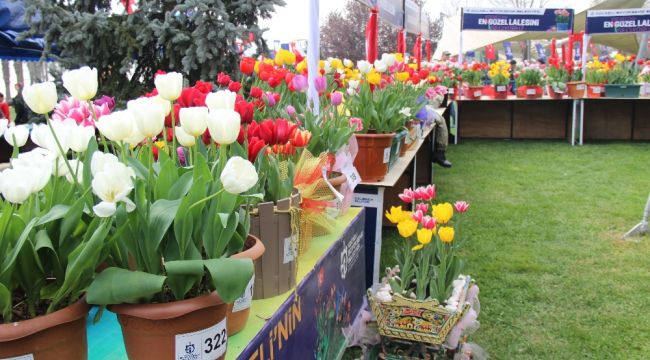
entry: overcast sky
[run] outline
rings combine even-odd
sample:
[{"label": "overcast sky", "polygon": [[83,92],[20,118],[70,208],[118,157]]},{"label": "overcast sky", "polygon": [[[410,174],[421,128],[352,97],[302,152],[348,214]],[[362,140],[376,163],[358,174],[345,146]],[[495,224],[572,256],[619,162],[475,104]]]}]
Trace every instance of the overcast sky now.
[{"label": "overcast sky", "polygon": [[[277,8],[276,12],[272,19],[261,22],[261,26],[265,27],[269,29],[264,36],[267,41],[279,40],[284,43],[301,39],[306,39],[308,35],[308,7],[309,1],[305,0],[285,0],[287,5],[281,8]],[[451,12],[453,7],[450,3],[460,4],[462,6],[475,6],[494,7],[493,2],[489,0],[428,0],[424,8],[434,16],[442,12]],[[320,17],[322,23],[327,14],[333,10],[342,9],[347,0],[320,0]],[[582,9],[592,3],[592,0],[551,0],[545,7],[560,7],[565,6],[570,3],[574,9]]]}]

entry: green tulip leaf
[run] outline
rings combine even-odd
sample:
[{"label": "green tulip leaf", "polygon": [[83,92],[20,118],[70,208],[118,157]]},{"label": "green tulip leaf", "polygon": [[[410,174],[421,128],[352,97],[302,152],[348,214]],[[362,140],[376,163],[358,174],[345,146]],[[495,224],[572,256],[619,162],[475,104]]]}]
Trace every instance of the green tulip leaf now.
[{"label": "green tulip leaf", "polygon": [[97,276],[86,292],[86,300],[89,304],[100,305],[106,305],[128,303],[130,304],[149,301],[155,295],[161,292],[166,278],[165,276],[158,275],[137,271],[131,271],[119,268],[107,268]]},{"label": "green tulip leaf", "polygon": [[3,318],[5,322],[11,321],[12,310],[11,293],[1,282],[0,284],[0,314]]},{"label": "green tulip leaf", "polygon": [[218,294],[225,303],[231,303],[242,296],[249,282],[253,275],[254,271],[253,263],[251,259],[244,259],[223,258],[217,259],[204,260],[204,263],[210,274],[212,284]]}]

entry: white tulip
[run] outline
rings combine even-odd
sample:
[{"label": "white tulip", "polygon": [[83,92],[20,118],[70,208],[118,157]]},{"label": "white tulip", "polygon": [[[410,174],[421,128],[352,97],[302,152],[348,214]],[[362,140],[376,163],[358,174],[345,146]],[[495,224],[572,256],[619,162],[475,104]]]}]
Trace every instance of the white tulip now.
[{"label": "white tulip", "polygon": [[11,168],[0,172],[0,191],[5,200],[14,204],[21,204],[33,193],[33,189],[36,187],[35,180],[37,177],[37,171],[30,167],[25,167],[16,169]]},{"label": "white tulip", "polygon": [[343,63],[346,68],[350,68],[354,66],[354,63],[349,59],[345,58],[343,61]]},{"label": "white tulip", "polygon": [[240,157],[236,156],[229,159],[224,168],[221,174],[220,179],[226,191],[232,194],[240,194],[249,190],[258,183],[258,175],[254,166],[251,162]]},{"label": "white tulip", "polygon": [[175,72],[164,74],[159,74],[155,76],[154,82],[159,95],[164,99],[168,101],[173,101],[180,97],[182,91],[183,83],[183,74]]},{"label": "white tulip", "polygon": [[[159,104],[164,107],[165,116],[169,115],[171,111],[171,102],[163,98],[159,95],[158,95],[148,98],[151,101],[153,101]],[[178,121],[178,119],[175,120]]]},{"label": "white tulip", "polygon": [[375,69],[379,72],[384,72],[388,70],[388,65],[382,60],[375,60],[374,65]]},{"label": "white tulip", "polygon": [[196,139],[195,137],[185,132],[182,127],[178,126],[176,126],[175,130],[175,134],[179,144],[182,146],[187,147],[191,147],[195,145]]},{"label": "white tulip", "polygon": [[394,54],[384,53],[382,56],[381,60],[389,67],[393,66],[395,64],[396,60],[396,58]]},{"label": "white tulip", "polygon": [[361,72],[365,74],[369,73],[372,68],[372,64],[367,61],[363,60],[361,60],[357,62],[357,66],[360,72]]},{"label": "white tulip", "polygon": [[69,145],[71,150],[78,153],[86,151],[90,140],[95,134],[95,129],[91,126],[75,125],[70,128],[70,132]]},{"label": "white tulip", "polygon": [[55,157],[50,151],[42,148],[37,148],[28,152],[19,154],[18,157],[10,160],[12,169],[23,169],[28,168],[34,170],[31,179],[33,187],[31,192],[37,192],[43,189],[49,181],[53,172],[53,165]]},{"label": "white tulip", "polygon": [[140,98],[128,102],[127,105],[128,109],[132,114],[135,119],[135,121],[138,131],[147,138],[151,138],[156,136],[162,132],[164,128],[165,113],[165,109],[163,105],[157,101],[144,98]]},{"label": "white tulip", "polygon": [[21,147],[25,145],[29,136],[29,130],[26,125],[19,125],[17,126],[10,127],[5,130],[4,135],[5,140],[12,146]]},{"label": "white tulip", "polygon": [[8,120],[6,119],[0,119],[0,136],[2,136],[7,128],[8,126]]},{"label": "white tulip", "polygon": [[[65,123],[58,121],[51,122],[52,129],[47,125],[45,124],[41,124],[33,126],[30,137],[35,144],[52,152],[64,157],[70,148],[71,128],[77,124],[71,119],[72,124],[69,122]],[[61,147],[61,151],[59,148],[51,130],[55,133]]]},{"label": "white tulip", "polygon": [[107,153],[104,153],[100,151],[96,151],[92,156],[91,161],[91,173],[94,177],[100,172],[104,171],[106,169],[110,169],[120,163],[119,159],[115,155]]},{"label": "white tulip", "polygon": [[124,202],[126,205],[126,209],[129,213],[135,209],[135,204],[127,197],[134,187],[134,173],[132,169],[119,162],[114,164],[108,165],[94,175],[92,182],[92,190],[102,201],[93,207],[95,214],[100,217],[108,217],[115,214],[118,202]]},{"label": "white tulip", "polygon": [[74,173],[76,176],[76,182],[81,183],[83,182],[83,163],[76,159],[71,160],[67,160],[67,162],[70,166],[72,168],[73,174],[71,174],[66,163],[64,159],[60,158],[55,162],[58,166],[56,170],[56,175],[61,177],[65,176],[66,180],[70,183],[75,183],[75,177],[72,177]]},{"label": "white tulip", "polygon": [[208,129],[213,140],[217,143],[223,145],[227,145],[233,143],[238,138],[241,122],[240,114],[232,110],[219,109],[210,111],[208,115]]},{"label": "white tulip", "polygon": [[324,62],[324,70],[326,74],[328,74],[332,72],[332,69],[330,60],[328,60]]},{"label": "white tulip", "polygon": [[207,127],[208,109],[207,107],[191,107],[189,108],[181,108],[179,114],[180,120],[180,124],[184,131],[188,134],[194,137],[198,137],[204,133]]},{"label": "white tulip", "polygon": [[123,141],[131,135],[135,127],[135,119],[131,111],[124,110],[122,111],[117,111],[99,118],[95,123],[97,128],[101,134],[110,140],[118,142]]},{"label": "white tulip", "polygon": [[45,82],[25,87],[22,92],[22,95],[26,103],[32,111],[38,114],[46,114],[52,111],[55,107],[57,103],[57,93],[55,84],[52,82]]},{"label": "white tulip", "polygon": [[399,112],[399,114],[404,115],[406,117],[410,117],[411,115],[411,111],[410,107],[403,107]]},{"label": "white tulip", "polygon": [[135,146],[139,144],[145,140],[145,136],[141,133],[140,132],[135,124],[133,124],[132,127],[132,131],[130,135],[125,139],[124,138],[124,142],[132,146]]},{"label": "white tulip", "polygon": [[72,96],[74,98],[80,101],[86,101],[92,99],[97,94],[98,82],[97,69],[84,66],[84,67],[74,70],[64,72],[62,76],[63,84],[65,88]]},{"label": "white tulip", "polygon": [[236,99],[236,93],[232,92],[228,90],[221,90],[214,93],[209,93],[206,98],[205,102],[208,108],[211,110],[223,109],[228,110],[234,110]]}]

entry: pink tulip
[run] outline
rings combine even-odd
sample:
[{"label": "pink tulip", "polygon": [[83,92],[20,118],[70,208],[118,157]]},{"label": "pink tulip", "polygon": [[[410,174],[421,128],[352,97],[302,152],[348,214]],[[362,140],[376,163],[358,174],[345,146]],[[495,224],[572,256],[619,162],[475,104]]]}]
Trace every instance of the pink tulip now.
[{"label": "pink tulip", "polygon": [[419,210],[417,210],[411,215],[413,220],[414,220],[420,223],[422,222],[424,217],[424,213]]},{"label": "pink tulip", "polygon": [[327,89],[327,79],[324,77],[320,76],[315,79],[315,88],[318,92],[319,94],[323,94]]},{"label": "pink tulip", "polygon": [[272,107],[276,105],[276,101],[273,93],[271,92],[265,92],[262,97],[264,101],[268,104],[269,107]]},{"label": "pink tulip", "polygon": [[398,195],[400,199],[406,203],[410,203],[414,200],[415,196],[415,195],[414,191],[409,188],[402,191],[404,192]]},{"label": "pink tulip", "polygon": [[183,147],[178,146],[180,147],[177,148],[177,152],[179,163],[183,166],[188,165],[186,164],[186,160],[185,153]]},{"label": "pink tulip", "polygon": [[343,95],[341,92],[337,91],[331,93],[330,98],[331,102],[333,106],[338,106],[342,103]]},{"label": "pink tulip", "polygon": [[[57,121],[64,121],[67,119],[73,119],[78,124],[86,126],[94,126],[94,121],[91,109],[88,103],[80,101],[71,97],[67,96],[57,104],[52,115],[52,120]],[[93,104],[97,118],[111,113],[110,107],[110,103],[104,103],[100,105]]]},{"label": "pink tulip", "polygon": [[291,118],[293,118],[297,113],[295,107],[291,106],[293,105],[288,105],[286,109],[287,115]]},{"label": "pink tulip", "polygon": [[431,229],[430,230],[435,228],[437,224],[435,218],[432,217],[427,215],[428,216],[423,217],[423,218],[421,222],[424,228],[429,229]]},{"label": "pink tulip", "polygon": [[428,205],[425,203],[418,203],[416,206],[416,210],[419,210],[423,212],[423,213],[427,213],[428,211]]},{"label": "pink tulip", "polygon": [[362,131],[363,129],[363,123],[362,119],[356,117],[352,117],[349,121],[349,125],[353,128],[355,128],[355,131]]},{"label": "pink tulip", "polygon": [[463,201],[458,201],[454,203],[454,206],[457,212],[460,213],[465,213],[468,209],[470,205],[467,202]]},{"label": "pink tulip", "polygon": [[428,185],[428,186],[424,188],[425,193],[426,195],[426,199],[427,201],[435,199],[436,195],[435,185]]},{"label": "pink tulip", "polygon": [[304,92],[307,90],[308,86],[308,82],[306,77],[302,75],[297,75],[293,77],[292,82],[293,87],[296,91],[300,92]]}]

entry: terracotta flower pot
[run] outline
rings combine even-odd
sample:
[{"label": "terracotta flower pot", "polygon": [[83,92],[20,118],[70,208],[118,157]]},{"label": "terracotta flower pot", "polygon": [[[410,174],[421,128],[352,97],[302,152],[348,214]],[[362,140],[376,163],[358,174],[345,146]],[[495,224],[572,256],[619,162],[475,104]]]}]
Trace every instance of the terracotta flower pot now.
[{"label": "terracotta flower pot", "polygon": [[217,359],[224,359],[227,348],[227,338],[226,321],[227,306],[215,292],[209,294],[190,299],[167,303],[151,304],[123,304],[109,306],[109,310],[117,313],[122,332],[127,353],[129,360],[169,359],[202,354]]},{"label": "terracotta flower pot", "polygon": [[78,360],[87,359],[86,319],[90,306],[82,299],[74,304],[50,314],[27,320],[6,324],[0,324],[0,359],[25,356],[27,360],[30,354],[35,360],[56,360],[65,359]]},{"label": "terracotta flower pot", "polygon": [[482,94],[483,86],[468,86],[464,96],[469,100],[476,100],[481,98]]},{"label": "terracotta flower pot", "polygon": [[255,262],[255,275],[253,299],[265,299],[285,293],[294,287],[296,283],[295,264],[298,254],[293,250],[298,234],[294,234],[292,230],[292,221],[301,221],[293,218],[290,209],[300,207],[300,196],[296,190],[290,198],[281,199],[277,203],[269,202],[258,204],[251,214],[251,221],[250,234],[260,239],[266,250]]},{"label": "terracotta flower pot", "polygon": [[507,99],[508,95],[508,86],[506,85],[494,85],[494,99],[504,100]]},{"label": "terracotta flower pot", "polygon": [[517,89],[518,95],[518,97],[522,98],[533,99],[541,98],[543,95],[543,90],[541,86],[522,86]]},{"label": "terracotta flower pot", "polygon": [[587,97],[590,98],[599,98],[603,96],[604,90],[604,86],[600,84],[587,84]]},{"label": "terracotta flower pot", "polygon": [[390,160],[392,140],[395,136],[394,132],[389,134],[355,134],[358,145],[358,152],[354,161],[354,165],[359,173],[363,181],[368,182],[379,182],[383,180],[388,170],[388,165]]},{"label": "terracotta flower pot", "polygon": [[574,98],[584,98],[585,96],[586,91],[587,87],[585,83],[586,82],[579,81],[575,82],[568,82],[567,85],[567,92],[569,97]]},{"label": "terracotta flower pot", "polygon": [[548,86],[548,92],[549,96],[553,99],[562,99],[565,94],[564,92],[556,92],[553,86]]},{"label": "terracotta flower pot", "polygon": [[[227,328],[228,336],[234,335],[243,329],[245,326],[250,314],[250,308],[254,292],[254,277],[248,287],[244,295],[232,304],[228,304],[227,320]],[[239,253],[232,255],[231,258],[246,259],[251,259],[256,265],[260,264],[255,262],[264,254],[265,250],[264,244],[256,236],[248,235],[248,241],[254,241],[253,245],[249,248]]]}]

